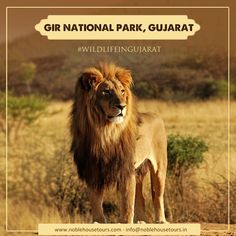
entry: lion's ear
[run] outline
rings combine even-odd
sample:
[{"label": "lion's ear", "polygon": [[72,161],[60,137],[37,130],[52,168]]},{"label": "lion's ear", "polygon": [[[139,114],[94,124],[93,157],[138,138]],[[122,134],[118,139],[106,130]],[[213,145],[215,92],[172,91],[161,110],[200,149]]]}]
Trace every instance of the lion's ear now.
[{"label": "lion's ear", "polygon": [[92,73],[85,72],[85,74],[84,72],[80,78],[79,78],[81,86],[84,90],[88,91],[99,82],[99,80],[98,76]]}]

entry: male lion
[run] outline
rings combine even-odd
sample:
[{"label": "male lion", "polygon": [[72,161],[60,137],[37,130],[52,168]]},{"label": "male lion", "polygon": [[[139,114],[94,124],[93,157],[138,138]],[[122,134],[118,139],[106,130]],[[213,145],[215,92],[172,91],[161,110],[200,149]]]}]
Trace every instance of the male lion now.
[{"label": "male lion", "polygon": [[154,114],[144,113],[139,113],[133,96],[130,89],[132,82],[132,78],[129,71],[113,64],[101,64],[96,68],[94,67],[86,69],[78,80],[76,85],[74,101],[71,113],[71,127],[72,141],[71,150],[73,153],[79,176],[83,180],[87,183],[89,196],[92,208],[93,221],[105,223],[102,206],[104,189],[108,187],[116,184],[121,193],[121,217],[120,222],[127,223],[133,223],[134,217],[134,207],[137,221],[145,220],[144,213],[145,202],[142,192],[143,178],[149,169],[151,176],[151,188],[155,214],[155,220],[158,222],[166,222],[164,211],[164,202],[163,197],[164,193],[167,163],[167,141],[163,121]]}]

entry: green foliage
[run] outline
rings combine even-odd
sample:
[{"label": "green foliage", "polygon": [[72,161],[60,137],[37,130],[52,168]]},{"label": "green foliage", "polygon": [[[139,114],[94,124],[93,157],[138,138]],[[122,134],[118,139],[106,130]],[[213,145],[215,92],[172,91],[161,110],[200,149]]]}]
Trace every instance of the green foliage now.
[{"label": "green foliage", "polygon": [[209,149],[208,148],[204,141],[197,137],[174,135],[169,135],[168,138],[168,145],[167,149],[168,153],[168,173],[171,175],[178,176],[182,175],[187,171],[190,169],[197,167],[202,163],[204,159],[203,154],[205,152]]},{"label": "green foliage", "polygon": [[7,102],[7,115],[8,129],[8,133],[9,139],[12,132],[10,131],[14,131],[15,135],[15,139],[17,137],[19,129],[25,126],[29,125],[33,123],[43,114],[44,114],[48,104],[48,99],[45,97],[35,95],[23,96],[17,97],[10,94],[9,93],[6,99],[6,93],[0,93],[0,115],[1,127],[3,131],[5,131],[5,127],[4,122],[6,122],[5,118],[6,116],[6,100]]},{"label": "green foliage", "polygon": [[228,81],[224,80],[219,80],[217,81],[216,82],[216,90],[215,97],[223,99],[227,99],[228,93]]},{"label": "green foliage", "polygon": [[[14,119],[18,120],[18,119],[22,120],[23,119],[25,123],[29,124],[35,121],[45,110],[48,104],[48,99],[44,97],[33,95],[17,97],[10,94],[7,97],[7,105],[8,117]],[[0,105],[1,115],[5,115],[6,101],[6,97],[5,93],[1,93],[0,96]]]},{"label": "green foliage", "polygon": [[167,188],[166,192],[169,192],[174,197],[176,202],[181,202],[177,210],[175,206],[176,204],[172,202],[172,204],[168,203],[167,205],[172,205],[168,207],[170,216],[176,216],[177,213],[183,216],[186,212],[185,204],[181,203],[188,201],[186,197],[188,192],[192,191],[194,189],[194,185],[186,184],[190,178],[193,173],[193,169],[198,167],[204,160],[203,153],[209,149],[203,140],[197,137],[186,136],[174,135],[169,135],[168,138],[167,153],[168,151],[168,172],[169,178],[167,178]]}]

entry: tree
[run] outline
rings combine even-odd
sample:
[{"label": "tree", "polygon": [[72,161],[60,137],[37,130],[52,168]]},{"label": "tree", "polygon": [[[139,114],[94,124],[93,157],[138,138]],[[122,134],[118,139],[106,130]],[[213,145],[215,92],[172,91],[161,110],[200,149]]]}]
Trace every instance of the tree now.
[{"label": "tree", "polygon": [[[5,93],[0,93],[0,127],[3,132],[6,132],[6,121],[8,125],[8,139],[10,142],[11,138],[16,138],[20,129],[24,126],[28,126],[35,122],[41,115],[45,113],[48,103],[48,99],[44,97],[35,95],[22,96],[18,97],[8,94],[7,99]],[[6,110],[7,112],[7,121],[6,118]],[[14,137],[11,136],[14,132]],[[7,100],[7,106],[5,105]]]},{"label": "tree", "polygon": [[26,83],[27,88],[27,92],[30,93],[31,93],[31,85],[34,79],[35,79],[36,71],[36,67],[35,63],[31,62],[25,62],[21,64],[20,69],[20,79]]}]

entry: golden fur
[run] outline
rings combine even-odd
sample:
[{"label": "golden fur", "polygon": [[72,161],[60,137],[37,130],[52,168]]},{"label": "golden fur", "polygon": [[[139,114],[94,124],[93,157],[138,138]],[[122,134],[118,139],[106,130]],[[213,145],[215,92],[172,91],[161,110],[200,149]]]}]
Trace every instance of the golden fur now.
[{"label": "golden fur", "polygon": [[[89,190],[89,197],[92,205],[93,221],[105,222],[102,210],[102,200],[104,189],[117,183],[122,194],[121,203],[121,222],[133,222],[134,204],[139,205],[143,205],[142,194],[142,177],[150,168],[152,176],[152,181],[159,189],[152,187],[152,193],[154,201],[159,201],[155,208],[157,221],[165,221],[163,203],[162,199],[164,193],[163,180],[165,183],[166,165],[166,146],[165,133],[163,128],[163,124],[156,116],[138,113],[136,107],[135,100],[131,92],[132,78],[129,71],[113,64],[101,64],[96,68],[94,67],[86,69],[78,80],[76,85],[74,101],[71,113],[71,125],[72,143],[71,148],[80,178],[86,182]],[[146,127],[144,124],[148,118],[151,125],[151,129],[156,130],[162,137],[160,143],[157,136],[157,142],[146,150],[142,142],[153,142],[153,137],[141,134]],[[139,151],[138,146],[141,146],[147,151],[158,148],[161,155],[162,162],[158,163],[155,156],[155,151],[143,153],[143,150]],[[137,177],[136,194],[135,199],[135,168]],[[138,218],[141,218],[142,212],[137,210]],[[160,175],[162,180],[157,183],[155,178],[160,179]],[[140,156],[137,152],[144,155]],[[145,133],[151,132],[146,130]],[[161,163],[160,167],[157,165]]]}]

